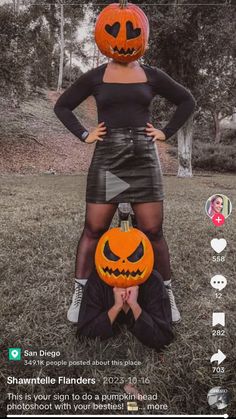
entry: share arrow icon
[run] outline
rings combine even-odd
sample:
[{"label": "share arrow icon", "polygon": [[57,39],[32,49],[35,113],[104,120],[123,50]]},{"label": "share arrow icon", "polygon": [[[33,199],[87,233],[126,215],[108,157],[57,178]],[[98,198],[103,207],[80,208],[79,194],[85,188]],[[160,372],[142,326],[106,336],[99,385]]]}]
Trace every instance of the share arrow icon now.
[{"label": "share arrow icon", "polygon": [[215,361],[217,361],[218,365],[219,366],[226,358],[226,357],[222,351],[218,349],[218,352],[213,355],[210,360],[211,363]]}]

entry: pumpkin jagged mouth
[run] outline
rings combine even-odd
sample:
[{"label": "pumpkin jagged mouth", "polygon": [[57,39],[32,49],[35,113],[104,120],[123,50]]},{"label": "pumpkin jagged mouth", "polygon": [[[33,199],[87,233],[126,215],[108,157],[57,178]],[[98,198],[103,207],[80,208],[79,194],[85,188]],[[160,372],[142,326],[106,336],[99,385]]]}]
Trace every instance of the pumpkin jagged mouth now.
[{"label": "pumpkin jagged mouth", "polygon": [[132,271],[130,272],[129,270],[125,271],[125,270],[120,271],[117,269],[113,271],[112,269],[107,267],[103,268],[99,267],[100,270],[102,274],[104,274],[108,276],[112,276],[117,277],[121,275],[127,277],[127,279],[133,279],[136,277],[140,278],[141,277],[142,279],[146,271],[146,267],[143,271],[140,271],[139,269],[136,271]]},{"label": "pumpkin jagged mouth", "polygon": [[118,52],[119,54],[126,55],[132,55],[138,52],[139,51],[134,48],[128,48],[126,51],[124,48],[118,49],[118,48],[116,45],[113,49],[110,45],[110,47],[113,53]]}]

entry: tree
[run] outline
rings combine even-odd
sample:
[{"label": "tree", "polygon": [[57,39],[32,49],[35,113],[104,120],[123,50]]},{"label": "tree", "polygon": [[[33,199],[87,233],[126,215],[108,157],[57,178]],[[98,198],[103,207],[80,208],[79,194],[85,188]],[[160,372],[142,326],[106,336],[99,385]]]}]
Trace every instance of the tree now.
[{"label": "tree", "polygon": [[219,143],[221,139],[220,120],[227,116],[232,114],[232,110],[235,103],[235,59],[236,43],[234,34],[236,29],[236,16],[234,8],[228,7],[227,8],[219,10],[213,22],[205,17],[200,26],[199,36],[202,40],[201,67],[200,72],[200,77],[199,102],[202,108],[212,116],[214,122],[215,134],[215,142]]},{"label": "tree", "polygon": [[61,90],[62,85],[63,73],[64,55],[65,42],[64,41],[64,6],[62,2],[60,5],[60,62],[59,69],[58,82],[57,89],[58,91]]},{"label": "tree", "polygon": [[5,4],[0,7],[0,23],[1,31],[0,54],[1,58],[0,75],[0,83],[1,81],[0,89],[2,93],[12,97],[12,100],[17,106],[18,100],[17,98],[24,96],[25,92],[25,87],[27,76],[26,72],[29,56],[29,44],[27,38],[28,20],[26,15],[20,14],[18,17],[14,12],[12,5]]},{"label": "tree", "polygon": [[30,82],[31,86],[52,87],[57,83],[59,62],[57,54],[55,52],[55,46],[58,41],[58,33],[60,25],[56,5],[52,3],[48,4],[44,3],[40,4],[35,1],[31,1],[27,9],[30,21],[31,21],[30,28],[28,35],[31,40],[31,47],[32,57],[30,65],[30,70],[31,78]]},{"label": "tree", "polygon": [[[190,89],[197,100],[198,108],[197,113],[211,113],[215,122],[215,139],[219,141],[219,117],[220,113],[225,116],[232,109],[233,99],[235,95],[235,78],[233,74],[233,68],[235,68],[235,61],[233,57],[235,49],[235,9],[229,6],[223,7],[202,6],[194,4],[190,7],[184,7],[184,2],[180,5],[176,1],[173,6],[160,7],[156,6],[151,7],[146,6],[146,13],[148,14],[151,28],[150,47],[145,58],[150,65],[157,65],[165,70],[175,79]],[[191,162],[186,162],[186,156],[191,156],[192,128],[190,128],[191,119],[178,133],[179,174],[191,175]],[[185,168],[189,166],[189,171]]]}]

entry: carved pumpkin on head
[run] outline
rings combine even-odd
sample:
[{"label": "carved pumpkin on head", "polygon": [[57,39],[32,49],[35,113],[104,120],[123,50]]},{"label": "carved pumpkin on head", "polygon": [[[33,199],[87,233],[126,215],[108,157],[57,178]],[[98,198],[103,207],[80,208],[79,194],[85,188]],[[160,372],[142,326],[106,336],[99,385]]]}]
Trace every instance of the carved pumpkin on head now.
[{"label": "carved pumpkin on head", "polygon": [[139,285],[146,281],[152,272],[154,263],[154,254],[152,246],[149,240],[145,234],[136,228],[129,228],[129,224],[128,221],[121,221],[121,228],[113,228],[104,233],[98,242],[95,254],[95,263],[97,271],[101,279],[109,285],[113,287],[126,288],[136,285]]},{"label": "carved pumpkin on head", "polygon": [[139,7],[124,0],[120,0],[120,3],[113,3],[104,8],[97,18],[95,29],[95,40],[100,51],[106,56],[121,62],[131,62],[136,60],[143,55],[147,47],[149,35],[149,23],[146,15]]}]

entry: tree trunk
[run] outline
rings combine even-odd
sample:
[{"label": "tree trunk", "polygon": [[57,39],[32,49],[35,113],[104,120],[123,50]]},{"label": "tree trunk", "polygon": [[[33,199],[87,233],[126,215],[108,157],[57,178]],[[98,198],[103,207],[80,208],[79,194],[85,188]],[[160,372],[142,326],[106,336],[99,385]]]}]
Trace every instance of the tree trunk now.
[{"label": "tree trunk", "polygon": [[179,164],[178,173],[177,177],[192,177],[192,166],[191,162],[192,152],[192,146],[193,124],[193,115],[191,115],[184,125],[178,132],[178,158]]},{"label": "tree trunk", "polygon": [[70,32],[70,38],[69,55],[69,85],[73,84],[72,83],[72,63],[73,47],[73,41],[72,37],[73,39],[72,29],[72,25],[71,23]]},{"label": "tree trunk", "polygon": [[16,11],[17,15],[19,15],[20,9],[20,0],[17,0],[16,7]]},{"label": "tree trunk", "polygon": [[70,48],[70,53],[69,51],[70,56],[69,61],[69,85],[73,84],[72,83],[72,45]]},{"label": "tree trunk", "polygon": [[60,42],[61,40],[60,57],[59,70],[58,83],[57,90],[60,91],[62,87],[63,73],[64,55],[64,47],[65,49],[64,40],[64,6],[61,2],[60,9],[61,10],[60,17]]},{"label": "tree trunk", "polygon": [[14,14],[15,14],[19,15],[20,11],[20,0],[12,0],[13,4],[13,10]]},{"label": "tree trunk", "polygon": [[234,106],[233,111],[232,118],[232,122],[236,123],[236,109]]},{"label": "tree trunk", "polygon": [[219,113],[215,111],[213,112],[212,113],[214,121],[215,131],[215,143],[220,143],[221,137],[220,124]]}]

